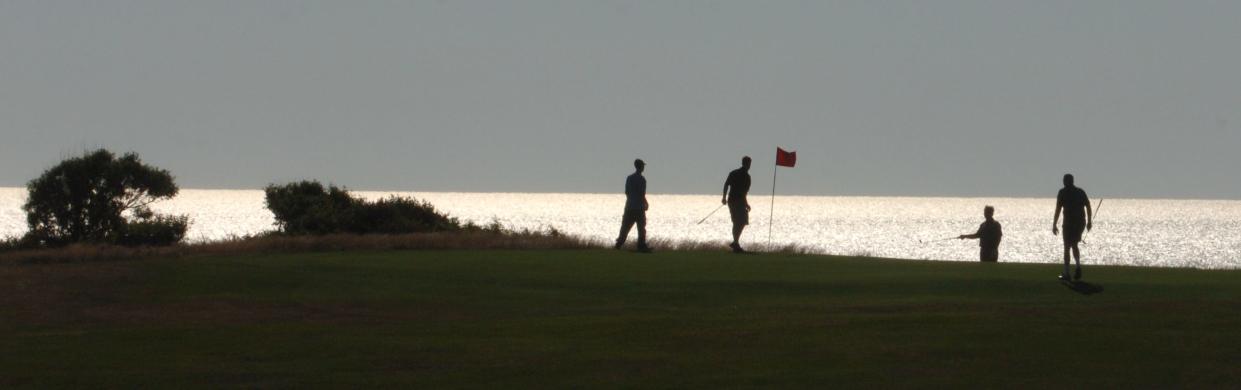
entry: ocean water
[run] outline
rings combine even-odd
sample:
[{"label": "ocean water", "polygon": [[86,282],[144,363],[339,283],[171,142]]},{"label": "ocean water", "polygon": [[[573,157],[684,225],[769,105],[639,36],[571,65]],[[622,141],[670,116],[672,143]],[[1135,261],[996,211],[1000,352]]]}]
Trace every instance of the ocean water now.
[{"label": "ocean water", "polygon": [[[820,253],[950,261],[978,261],[977,240],[935,240],[974,232],[982,221],[982,208],[992,204],[1005,233],[1000,249],[1000,262],[1059,263],[1062,255],[1061,239],[1051,234],[1054,198],[961,198],[776,196],[770,225],[771,197],[753,196],[751,223],[743,235],[742,244],[765,243],[769,237],[775,244],[796,243]],[[1081,247],[1086,264],[1105,264],[1216,269],[1241,269],[1241,201],[1200,200],[1105,199],[1092,232],[1088,232]],[[625,200],[622,194],[363,192],[354,194],[372,199],[390,195],[410,196],[430,201],[439,209],[462,220],[484,224],[497,221],[510,228],[544,229],[548,227],[605,242],[616,239]],[[261,190],[188,190],[175,199],[155,204],[157,212],[190,215],[189,241],[204,241],[251,234],[274,229],[272,214],[266,210]],[[726,243],[730,238],[730,224],[727,209],[721,209],[701,224],[696,223],[719,206],[719,195],[649,195],[648,232],[652,238]],[[0,188],[0,236],[17,236],[26,232],[25,216],[20,207],[26,198],[24,188]]]}]

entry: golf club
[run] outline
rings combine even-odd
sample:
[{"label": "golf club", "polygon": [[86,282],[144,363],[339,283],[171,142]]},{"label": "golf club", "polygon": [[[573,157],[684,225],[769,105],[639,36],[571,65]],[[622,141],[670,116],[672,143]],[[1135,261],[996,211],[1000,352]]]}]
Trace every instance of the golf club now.
[{"label": "golf club", "polygon": [[724,204],[722,204],[714,210],[705,217],[699,221],[698,220],[697,224],[701,224],[720,209],[723,208]]},{"label": "golf club", "polygon": [[949,237],[945,238],[939,239],[924,241],[920,239],[919,240],[920,244],[925,244],[933,242],[946,241],[948,240],[959,239],[959,237]]},{"label": "golf club", "polygon": [[[1098,205],[1094,209],[1091,218],[1091,225],[1094,219],[1097,219],[1098,214],[1104,199],[1100,198]],[[1084,237],[1091,230],[1088,230],[1084,232],[1083,231],[1081,243],[1086,244]]]}]

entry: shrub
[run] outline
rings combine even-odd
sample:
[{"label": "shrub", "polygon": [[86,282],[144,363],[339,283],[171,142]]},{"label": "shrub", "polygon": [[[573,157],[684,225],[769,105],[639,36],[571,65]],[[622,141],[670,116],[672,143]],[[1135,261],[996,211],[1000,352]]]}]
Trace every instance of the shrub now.
[{"label": "shrub", "polygon": [[138,221],[127,222],[124,233],[117,240],[117,244],[128,246],[151,245],[159,246],[175,244],[183,239],[188,228],[189,220],[187,216],[152,216]]},{"label": "shrub", "polygon": [[402,233],[448,231],[456,230],[459,226],[457,221],[437,212],[430,203],[406,197],[391,196],[371,203],[362,201],[355,202],[355,211],[350,214],[354,219],[353,225],[349,231],[355,233],[372,233],[393,234]]},{"label": "shrub", "polygon": [[23,208],[27,214],[27,221],[30,231],[23,240],[42,246],[56,246],[79,242],[106,243],[116,242],[122,238],[130,221],[122,216],[126,212],[150,215],[148,206],[157,200],[173,198],[179,191],[170,172],[143,163],[135,153],[128,153],[118,158],[104,148],[65,160],[28,183],[29,197]]},{"label": "shrub", "polygon": [[37,249],[39,248],[38,242],[34,241],[30,235],[24,235],[26,236],[8,237],[0,240],[0,252]]},{"label": "shrub", "polygon": [[273,212],[278,227],[287,234],[323,234],[344,232],[353,218],[350,214],[359,201],[351,197],[345,190],[332,186],[326,190],[321,183],[313,181],[302,181],[279,186],[270,184],[265,190],[265,200],[268,209]]},{"label": "shrub", "polygon": [[266,205],[273,213],[277,225],[284,233],[293,235],[310,234],[352,233],[359,234],[375,233],[390,234],[449,231],[461,229],[458,221],[436,211],[431,204],[411,198],[393,196],[373,202],[354,197],[345,190],[334,186],[325,187],[316,181],[303,181],[280,185],[270,185],[265,189]]}]

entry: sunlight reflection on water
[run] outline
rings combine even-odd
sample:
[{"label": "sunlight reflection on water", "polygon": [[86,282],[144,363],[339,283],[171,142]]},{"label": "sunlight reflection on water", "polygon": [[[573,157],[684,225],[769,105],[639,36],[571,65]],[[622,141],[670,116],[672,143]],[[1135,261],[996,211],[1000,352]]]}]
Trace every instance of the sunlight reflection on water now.
[{"label": "sunlight reflection on water", "polygon": [[[777,196],[772,233],[773,243],[797,243],[823,253],[918,259],[977,261],[977,242],[954,240],[921,243],[975,231],[982,218],[982,207],[989,204],[996,207],[996,217],[1005,227],[1000,262],[1059,263],[1061,240],[1050,233],[1054,199],[1013,198],[945,198]],[[1170,267],[1241,268],[1241,201],[1107,199],[1092,233],[1087,233],[1082,250],[1088,264],[1115,264]],[[372,199],[394,194],[430,200],[437,208],[463,220],[484,224],[496,221],[508,227],[539,229],[548,227],[606,242],[616,238],[625,197],[619,194],[585,194],[374,192],[360,191],[355,194]],[[264,205],[262,190],[183,190],[176,199],[156,204],[156,211],[190,215],[192,222],[188,238],[195,242],[257,233],[273,228],[273,218]],[[721,210],[702,224],[695,224],[719,205],[717,195],[649,195],[648,234],[656,238],[727,243],[730,227],[727,210]],[[0,236],[18,236],[26,230],[24,214],[20,208],[26,196],[23,188],[0,188]],[[752,197],[751,225],[743,236],[743,244],[767,241],[770,197]]]}]

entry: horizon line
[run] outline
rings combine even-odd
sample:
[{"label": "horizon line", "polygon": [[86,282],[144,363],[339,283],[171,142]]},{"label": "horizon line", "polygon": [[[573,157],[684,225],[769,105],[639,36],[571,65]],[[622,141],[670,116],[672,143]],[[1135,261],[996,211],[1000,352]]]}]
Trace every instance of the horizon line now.
[{"label": "horizon line", "polygon": [[[777,193],[776,197],[831,197],[854,198],[934,198],[999,199],[1051,199],[1055,196],[1003,195],[947,195],[943,194],[921,195],[861,194],[806,194],[802,193],[784,194]],[[354,188],[346,186],[337,186],[351,192],[408,193],[451,193],[474,194],[544,194],[615,195],[624,196],[619,192],[590,192],[540,191],[477,191],[443,190],[376,189]],[[1225,198],[1185,197],[1147,197],[1139,196],[1117,197],[1091,197],[1095,199],[1137,200],[1169,200],[1192,201],[1241,201],[1241,199]],[[263,191],[263,188],[180,188],[180,190],[213,191]],[[648,192],[647,195],[696,196],[717,196],[720,194],[687,193],[678,192]],[[771,197],[771,193],[751,193],[750,197],[757,199]],[[13,189],[24,190],[25,186],[12,186],[0,185],[0,189]]]}]

